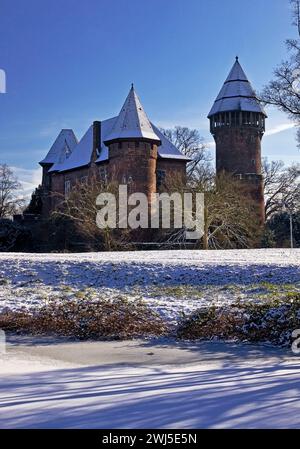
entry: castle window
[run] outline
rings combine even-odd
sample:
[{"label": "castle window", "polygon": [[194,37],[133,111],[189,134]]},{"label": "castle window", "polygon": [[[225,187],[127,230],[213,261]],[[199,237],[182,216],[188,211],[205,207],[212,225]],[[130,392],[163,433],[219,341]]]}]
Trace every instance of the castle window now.
[{"label": "castle window", "polygon": [[232,112],[231,115],[231,120],[232,126],[238,126],[239,124],[239,113],[235,112]]},{"label": "castle window", "polygon": [[133,177],[130,175],[125,175],[125,173],[122,177],[122,184],[126,185],[130,185],[129,186],[133,183]]},{"label": "castle window", "polygon": [[65,183],[65,197],[68,197],[71,189],[71,182],[70,180],[66,180]]},{"label": "castle window", "polygon": [[99,170],[99,177],[101,182],[106,185],[107,181],[107,167],[100,167]]},{"label": "castle window", "polygon": [[166,178],[166,171],[164,170],[157,170],[157,188],[162,187],[164,183]]}]

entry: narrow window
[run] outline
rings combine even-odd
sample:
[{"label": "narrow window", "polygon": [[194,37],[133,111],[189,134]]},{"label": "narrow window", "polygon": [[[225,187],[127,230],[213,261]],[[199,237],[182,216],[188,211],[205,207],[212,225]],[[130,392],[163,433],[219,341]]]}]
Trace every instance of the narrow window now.
[{"label": "narrow window", "polygon": [[65,197],[68,197],[71,189],[71,182],[70,180],[66,180],[65,183]]},{"label": "narrow window", "polygon": [[157,170],[157,188],[160,188],[164,184],[166,177],[166,171],[164,170]]},{"label": "narrow window", "polygon": [[102,182],[105,186],[107,183],[107,167],[103,167],[105,166],[99,168],[99,174],[100,182]]}]

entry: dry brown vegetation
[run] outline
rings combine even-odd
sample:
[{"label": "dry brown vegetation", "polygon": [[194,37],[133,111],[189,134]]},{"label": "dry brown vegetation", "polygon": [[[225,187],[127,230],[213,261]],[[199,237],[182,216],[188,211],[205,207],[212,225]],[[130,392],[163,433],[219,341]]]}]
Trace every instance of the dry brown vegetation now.
[{"label": "dry brown vegetation", "polygon": [[300,293],[294,293],[283,299],[277,299],[263,303],[236,303],[229,306],[217,308],[213,307],[209,307],[198,311],[191,316],[182,320],[179,325],[177,334],[179,338],[193,340],[200,339],[204,340],[213,339],[234,339],[239,341],[260,342],[269,342],[276,345],[285,346],[289,346],[292,341],[292,332],[300,327]]},{"label": "dry brown vegetation", "polygon": [[38,334],[51,334],[76,338],[79,339],[128,339],[138,337],[158,336],[166,334],[167,330],[167,326],[158,315],[158,314],[150,309],[141,301],[129,302],[121,298],[112,300],[102,300],[88,301],[84,299],[55,301],[39,309],[32,312],[8,312],[0,314],[0,328],[6,331],[10,331],[23,333]]}]

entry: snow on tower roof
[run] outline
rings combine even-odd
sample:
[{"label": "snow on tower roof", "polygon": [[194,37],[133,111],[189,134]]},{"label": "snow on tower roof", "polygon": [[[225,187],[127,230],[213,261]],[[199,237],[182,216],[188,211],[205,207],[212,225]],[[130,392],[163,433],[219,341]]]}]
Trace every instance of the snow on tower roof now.
[{"label": "snow on tower roof", "polygon": [[[120,138],[142,138],[154,140],[160,143],[158,150],[158,155],[162,158],[182,160],[188,162],[190,159],[181,153],[162,133],[155,125],[150,122],[142,107],[139,99],[132,86],[128,96],[122,109],[119,116],[108,119],[101,122],[101,144],[99,150],[99,155],[95,163],[105,162],[109,160],[109,150],[107,144],[109,141]],[[72,148],[72,152],[66,157],[57,157],[55,162],[49,171],[52,172],[62,172],[86,166],[91,162],[93,147],[93,125],[91,125],[80,141]],[[127,126],[125,128],[121,127],[124,122]],[[59,154],[65,154],[62,149]],[[47,156],[50,154],[51,149]]]},{"label": "snow on tower roof", "polygon": [[41,165],[46,164],[54,164],[58,162],[64,158],[73,151],[78,142],[76,137],[72,129],[62,129],[50,149],[46,156],[40,163]]},{"label": "snow on tower roof", "polygon": [[[93,135],[92,124],[88,130],[74,149],[69,157],[64,159],[63,162],[59,161],[53,165],[49,171],[52,172],[56,171],[61,172],[70,170],[86,166],[90,163],[93,149]],[[190,159],[181,153],[162,133],[155,125],[151,123],[154,131],[157,135],[161,142],[161,144],[158,148],[158,154],[160,158],[175,159],[189,161]],[[109,160],[109,151],[107,146],[104,142],[109,134],[111,133],[113,126],[117,119],[115,116],[114,118],[108,119],[101,122],[101,145],[98,158],[97,158],[96,163],[100,163]]]},{"label": "snow on tower roof", "polygon": [[216,99],[212,108],[209,113],[208,118],[217,113],[229,111],[237,111],[256,112],[267,116],[261,104],[258,99],[254,90],[239,62],[237,57],[235,62],[219,94]]},{"label": "snow on tower roof", "polygon": [[130,91],[128,95],[110,134],[106,138],[107,142],[117,139],[124,138],[142,138],[160,141],[160,139],[154,131],[152,126],[144,110],[132,84]]}]

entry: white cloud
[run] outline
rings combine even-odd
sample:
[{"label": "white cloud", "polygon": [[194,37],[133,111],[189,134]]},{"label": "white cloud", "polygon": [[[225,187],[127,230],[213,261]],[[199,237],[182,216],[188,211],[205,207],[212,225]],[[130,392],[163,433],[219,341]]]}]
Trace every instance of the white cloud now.
[{"label": "white cloud", "polygon": [[42,177],[42,172],[41,168],[33,169],[25,169],[20,167],[16,167],[12,166],[11,168],[18,179],[22,186],[22,190],[20,191],[20,195],[26,199],[30,198],[31,194],[36,187],[41,183]]},{"label": "white cloud", "polygon": [[265,134],[265,136],[268,136],[280,133],[293,128],[295,127],[295,124],[291,123],[284,123],[278,125],[273,128],[267,130]]},{"label": "white cloud", "polygon": [[207,141],[209,142],[205,142],[206,147],[210,149],[215,149],[215,141]]}]

